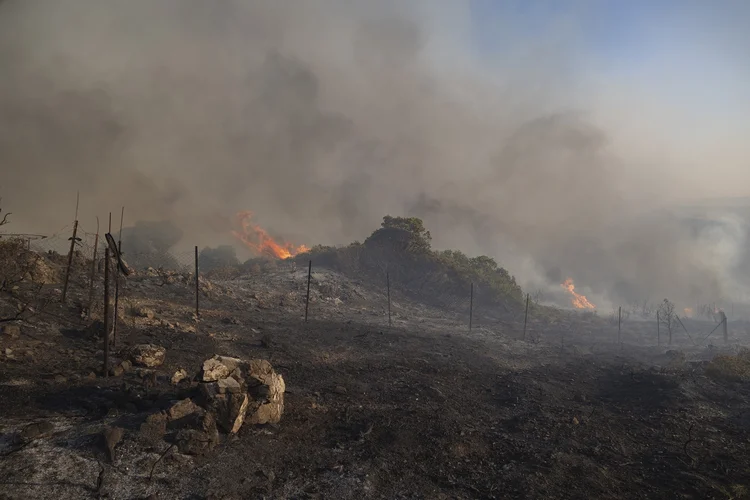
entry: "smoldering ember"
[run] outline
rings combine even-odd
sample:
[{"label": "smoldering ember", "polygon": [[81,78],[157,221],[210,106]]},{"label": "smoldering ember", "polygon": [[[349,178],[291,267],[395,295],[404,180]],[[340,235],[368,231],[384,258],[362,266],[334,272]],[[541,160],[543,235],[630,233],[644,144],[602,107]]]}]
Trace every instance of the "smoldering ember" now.
[{"label": "smoldering ember", "polygon": [[0,1],[0,457],[0,499],[333,499],[750,499],[750,70],[750,2],[663,2],[266,0]]}]

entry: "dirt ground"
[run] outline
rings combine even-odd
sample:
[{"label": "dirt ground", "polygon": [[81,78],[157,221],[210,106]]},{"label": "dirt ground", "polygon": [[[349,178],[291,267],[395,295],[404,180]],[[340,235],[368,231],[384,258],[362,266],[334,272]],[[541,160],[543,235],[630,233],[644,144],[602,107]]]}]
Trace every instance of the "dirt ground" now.
[{"label": "dirt ground", "polygon": [[[18,334],[0,336],[0,498],[224,499],[471,498],[588,498],[611,499],[638,498],[731,499],[750,498],[750,385],[718,382],[704,374],[705,362],[719,352],[732,352],[741,341],[742,325],[734,325],[731,346],[693,345],[675,334],[675,347],[657,346],[649,324],[625,323],[621,345],[616,342],[616,326],[574,314],[554,319],[532,318],[523,341],[523,314],[497,316],[479,311],[471,333],[461,312],[432,308],[393,291],[392,326],[388,327],[387,304],[381,289],[322,269],[314,272],[308,323],[304,322],[307,270],[279,269],[228,281],[203,281],[201,320],[194,321],[193,286],[189,277],[139,273],[123,287],[115,362],[126,357],[130,345],[150,343],[166,347],[167,355],[155,382],[136,370],[105,378],[101,375],[102,341],[80,312],[87,295],[85,272],[74,278],[66,306],[59,304],[60,285],[46,285],[40,293],[50,302],[25,315]],[[194,383],[171,384],[170,379],[179,368],[196,375],[203,361],[215,354],[268,360],[286,381],[285,411],[280,424],[242,427],[236,436],[222,435],[218,449],[201,456],[182,455],[171,445],[170,436],[149,441],[140,427],[147,417],[194,393]],[[115,425],[126,430],[111,462],[102,443],[102,431]],[[0,303],[6,312],[14,306],[7,296]]]}]

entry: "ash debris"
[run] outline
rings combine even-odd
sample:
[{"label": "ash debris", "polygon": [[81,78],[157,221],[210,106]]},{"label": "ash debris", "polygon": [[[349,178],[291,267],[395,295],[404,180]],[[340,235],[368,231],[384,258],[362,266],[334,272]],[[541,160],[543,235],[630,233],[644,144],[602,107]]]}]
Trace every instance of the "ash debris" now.
[{"label": "ash debris", "polygon": [[496,498],[554,498],[563,490],[575,495],[630,497],[634,493],[656,496],[678,488],[704,498],[725,490],[740,494],[747,477],[744,443],[748,376],[747,324],[729,321],[727,344],[720,337],[699,337],[708,322],[687,317],[670,338],[656,335],[656,321],[626,319],[619,325],[593,312],[562,311],[533,302],[525,315],[523,293],[508,272],[491,259],[432,249],[431,235],[418,218],[386,217],[371,238],[342,248],[315,247],[293,259],[232,262],[209,269],[197,280],[201,311],[196,315],[196,278],[192,272],[142,266],[124,282],[118,316],[118,336],[110,352],[110,370],[103,372],[102,274],[96,270],[94,295],[98,304],[90,310],[78,306],[87,301],[91,262],[75,256],[68,302],[61,304],[59,286],[67,260],[51,254],[18,253],[20,268],[34,262],[29,273],[10,265],[15,284],[0,293],[2,328],[0,338],[0,395],[5,403],[0,425],[0,473],[17,486],[0,489],[9,498],[45,497],[80,498],[93,493],[118,498],[207,496],[293,498],[308,496],[347,498],[404,494]]}]

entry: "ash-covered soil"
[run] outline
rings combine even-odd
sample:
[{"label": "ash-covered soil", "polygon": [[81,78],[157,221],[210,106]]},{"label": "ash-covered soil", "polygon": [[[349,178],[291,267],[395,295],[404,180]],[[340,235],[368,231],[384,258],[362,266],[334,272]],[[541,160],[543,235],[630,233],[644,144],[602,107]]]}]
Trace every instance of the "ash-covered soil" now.
[{"label": "ash-covered soil", "polygon": [[[8,322],[0,341],[0,498],[224,499],[265,498],[649,498],[740,499],[750,495],[750,387],[747,383],[721,382],[705,374],[706,363],[717,353],[734,351],[745,330],[733,325],[731,346],[696,346],[675,332],[674,347],[659,346],[648,322],[628,322],[623,326],[622,345],[616,344],[617,328],[604,319],[564,313],[531,318],[523,340],[523,311],[477,311],[471,333],[468,328],[468,301],[452,310],[429,307],[392,290],[392,324],[389,328],[384,284],[349,279],[328,270],[314,269],[308,323],[304,323],[307,270],[280,265],[278,269],[224,281],[201,281],[201,320],[194,321],[194,285],[189,276],[151,272],[129,278],[122,291],[113,366],[126,358],[130,347],[148,342],[166,348],[166,359],[153,371],[133,367],[116,376],[102,377],[102,335],[82,311],[88,299],[85,265],[73,278],[67,306],[60,305],[60,284],[44,285],[20,322]],[[277,424],[243,425],[236,436],[221,435],[218,446],[204,455],[181,454],[171,441],[173,434],[151,435],[143,425],[147,418],[194,394],[195,381],[171,382],[172,375],[183,368],[192,378],[206,359],[216,355],[268,360],[286,382],[283,419]],[[1,318],[17,310],[27,284],[0,297]],[[117,427],[125,430],[111,458],[104,443],[103,431]],[[687,329],[712,326],[693,324]]]}]

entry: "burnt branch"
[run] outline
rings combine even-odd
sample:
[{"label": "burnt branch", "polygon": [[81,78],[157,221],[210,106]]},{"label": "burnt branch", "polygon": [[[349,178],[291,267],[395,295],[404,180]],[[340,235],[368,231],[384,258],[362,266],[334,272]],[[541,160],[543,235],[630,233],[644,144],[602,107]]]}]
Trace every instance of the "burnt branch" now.
[{"label": "burnt branch", "polygon": [[[11,222],[8,219],[9,216],[13,214],[9,212],[7,213],[6,213],[0,222],[0,226],[6,225],[7,224]],[[2,213],[2,208],[0,208],[0,213]],[[0,203],[2,202],[2,198],[0,198]]]}]

